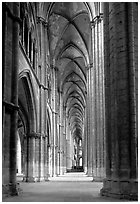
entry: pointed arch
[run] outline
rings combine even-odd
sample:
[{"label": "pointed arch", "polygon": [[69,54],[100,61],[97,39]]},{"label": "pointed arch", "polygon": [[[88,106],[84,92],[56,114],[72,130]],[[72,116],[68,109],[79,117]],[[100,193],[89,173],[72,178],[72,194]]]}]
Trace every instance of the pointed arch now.
[{"label": "pointed arch", "polygon": [[[22,101],[19,99],[20,102],[18,103],[21,103],[25,106],[24,108],[27,115],[28,115],[29,127],[29,131],[32,132],[36,132],[37,124],[38,121],[37,116],[37,103],[36,98],[37,98],[35,94],[35,89],[32,80],[31,74],[29,70],[27,69],[26,69],[19,73],[18,84],[19,82],[19,88],[22,87],[22,92],[23,91],[24,91],[23,96],[25,96],[26,97],[22,99]],[[17,95],[22,96],[22,93],[20,93],[21,90],[19,90],[19,94]],[[23,104],[25,101],[26,103],[27,104]]]}]

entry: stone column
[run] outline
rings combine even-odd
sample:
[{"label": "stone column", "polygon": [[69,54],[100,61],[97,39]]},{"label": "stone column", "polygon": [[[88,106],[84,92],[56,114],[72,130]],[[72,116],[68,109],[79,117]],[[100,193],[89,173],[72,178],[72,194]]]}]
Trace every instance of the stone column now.
[{"label": "stone column", "polygon": [[24,47],[24,26],[25,22],[24,24],[25,18],[23,18],[22,26],[22,30],[21,37],[22,37],[21,42]]},{"label": "stone column", "polygon": [[45,44],[46,40],[46,28],[47,24],[43,18],[42,17],[38,17],[37,20],[39,33],[40,41],[40,48],[39,52],[40,62],[40,98],[40,102],[39,106],[40,110],[40,125],[39,130],[40,134],[39,143],[39,164],[38,177],[38,181],[40,181],[44,180],[44,173],[45,175],[44,168],[44,142],[45,144],[44,137],[46,129],[45,121],[46,109],[46,89],[47,91],[46,82],[46,48]]},{"label": "stone column", "polygon": [[74,144],[73,143],[73,139],[71,134],[70,125],[69,127],[69,131],[70,145],[70,165],[71,169],[73,165],[73,161],[74,155],[73,148]]},{"label": "stone column", "polygon": [[103,91],[104,87],[103,66],[103,34],[102,27],[103,23],[102,16],[100,13],[100,15],[95,17],[93,21],[91,22],[92,26],[92,44],[93,66],[92,64],[93,69],[91,69],[91,87],[92,93],[90,94],[92,99],[91,101],[92,105],[91,108],[93,117],[91,117],[92,125],[91,127],[92,131],[93,147],[93,174],[94,180],[102,180],[104,175],[104,121],[104,112],[103,110],[104,106],[104,102],[103,97],[104,99],[104,93]]},{"label": "stone column", "polygon": [[99,34],[99,25],[98,16],[96,17],[95,26],[96,43],[96,68],[95,66],[96,72],[96,112],[97,110],[96,114],[96,118],[97,134],[97,150],[96,148],[97,154],[97,172],[96,170],[97,174],[97,179],[100,179],[101,174],[100,169],[101,171],[101,162],[100,164],[101,156],[101,149],[100,149],[102,144],[101,143],[101,122],[100,118],[101,120],[100,105],[100,83],[99,79],[100,75],[100,58],[99,54],[100,56],[99,37],[100,39]]},{"label": "stone column", "polygon": [[92,176],[92,142],[91,127],[92,123],[91,118],[91,114],[90,110],[91,106],[91,82],[90,78],[91,76],[90,69],[90,65],[88,65],[87,70],[87,174],[88,176]]},{"label": "stone column", "polygon": [[55,143],[55,101],[54,103],[55,99],[55,71],[53,67],[52,68],[53,81],[52,84],[52,111],[53,109],[52,116],[52,176],[54,176],[55,172],[55,145],[54,147]]},{"label": "stone column", "polygon": [[53,78],[53,108],[52,106],[53,110],[53,167],[52,172],[53,170],[53,176],[56,176],[57,174],[57,116],[56,107],[57,103],[56,105],[57,101],[57,68],[53,66],[52,68]]},{"label": "stone column", "polygon": [[48,149],[48,137],[46,134],[44,140],[45,140],[44,143],[44,166],[45,164],[44,169],[44,177],[45,181],[46,181],[50,180],[48,179],[49,175],[48,171],[49,173],[48,169],[49,171],[49,167],[48,156],[49,158]]},{"label": "stone column", "polygon": [[30,40],[29,36],[30,32],[29,33],[29,29],[28,27],[27,36],[28,36],[27,39],[28,39],[27,44],[27,53],[26,53],[29,58],[29,40]]},{"label": "stone column", "polygon": [[91,102],[92,118],[91,117],[92,124],[91,128],[92,132],[92,138],[93,136],[92,143],[93,148],[92,153],[92,171],[93,181],[96,177],[96,150],[97,152],[96,147],[97,149],[96,140],[96,136],[97,138],[96,131],[96,97],[95,93],[96,95],[95,79],[96,75],[95,77],[96,72],[95,67],[96,67],[95,48],[96,41],[95,40],[95,22],[91,22],[91,32],[92,36],[91,34],[92,42],[92,49],[93,65],[92,63],[90,67],[91,71],[91,90],[92,90],[91,94],[92,100]]},{"label": "stone column", "polygon": [[58,120],[58,103],[57,105],[58,99],[58,93],[57,89],[58,91],[57,83],[58,73],[58,69],[59,68],[55,67],[55,102],[54,100],[55,104],[55,145],[54,143],[55,147],[55,174],[57,177],[58,173],[58,165],[57,167],[58,163],[58,159],[57,155],[58,151],[58,132],[57,128]]},{"label": "stone column", "polygon": [[64,105],[63,110],[63,126],[64,124],[63,133],[63,161],[64,159],[63,167],[63,171],[65,174],[66,170],[66,108]]},{"label": "stone column", "polygon": [[19,3],[3,3],[3,12],[4,22],[3,27],[4,31],[3,36],[3,73],[4,78],[3,85],[3,195],[7,194],[14,195],[18,195],[19,191],[16,181],[16,165],[17,131],[18,109],[18,78],[19,56],[19,24],[21,23],[19,17]]},{"label": "stone column", "polygon": [[67,170],[71,170],[72,166],[71,161],[71,149],[72,151],[71,146],[71,138],[69,126],[68,121],[68,117],[66,123],[67,124],[66,127],[66,168]]},{"label": "stone column", "polygon": [[33,67],[35,70],[36,76],[38,76],[38,50],[35,44],[34,58],[34,65],[33,66],[35,67]]},{"label": "stone column", "polygon": [[28,134],[27,135],[27,162],[26,160],[27,164],[27,168],[26,166],[27,169],[26,174],[24,178],[24,181],[29,182],[35,182],[37,179],[35,169],[35,162],[36,146],[35,148],[36,138],[40,137],[39,136],[39,135],[35,133],[30,133]]},{"label": "stone column", "polygon": [[83,152],[82,150],[83,154],[83,163],[84,171],[87,175],[87,104],[86,106],[85,110],[85,114],[84,118],[85,116],[84,121],[84,134],[83,132],[84,136],[84,138],[83,145],[84,143],[83,148]]},{"label": "stone column", "polygon": [[33,58],[34,50],[33,52],[34,46],[34,45],[32,37],[31,38],[31,57],[30,61],[32,65],[33,68]]},{"label": "stone column", "polygon": [[[106,124],[107,131],[106,132],[106,147],[107,151],[106,158],[106,167],[107,171],[106,176],[101,194],[104,195],[130,199],[137,199],[137,177],[136,173],[137,169],[136,155],[137,143],[136,139],[137,137],[137,129],[135,125],[137,121],[136,116],[136,106],[133,105],[137,103],[137,99],[133,96],[137,93],[136,84],[134,78],[136,79],[137,75],[135,71],[137,68],[137,63],[135,64],[137,57],[135,50],[137,46],[133,42],[137,41],[137,33],[135,29],[137,29],[137,5],[134,3],[121,3],[104,3],[104,9],[105,23],[104,27],[105,33],[105,61],[106,93],[106,112],[108,121]],[[131,142],[135,144],[132,149]],[[133,121],[134,117],[136,119]],[[110,163],[107,161],[110,160]],[[132,167],[133,162],[133,169]],[[134,177],[133,179],[132,174]]]},{"label": "stone column", "polygon": [[45,142],[44,138],[45,140],[45,135],[44,134],[40,134],[39,143],[40,148],[38,149],[40,149],[39,156],[39,180],[37,181],[44,181],[45,180],[44,175],[45,177],[45,171],[44,170],[45,166],[44,163],[45,165],[44,160],[44,153],[45,155],[44,146]]},{"label": "stone column", "polygon": [[[127,3],[128,13],[128,23],[129,39],[128,44],[129,42],[129,52],[128,50],[129,58],[129,62],[130,70],[129,68],[130,88],[130,96],[129,94],[130,100],[129,98],[130,106],[130,113],[131,117],[130,121],[131,127],[131,135],[130,139],[131,147],[131,153],[130,174],[130,178],[137,182],[138,178],[138,43],[137,45],[138,39],[138,16],[137,3],[129,3],[128,5]],[[136,190],[138,189],[133,189]]]},{"label": "stone column", "polygon": [[60,94],[60,129],[59,144],[59,153],[60,157],[59,155],[60,159],[60,175],[63,175],[64,173],[63,168],[64,164],[63,157],[63,141],[64,143],[63,138],[63,128],[64,130],[63,121],[63,102],[62,98],[63,96],[61,91]]}]

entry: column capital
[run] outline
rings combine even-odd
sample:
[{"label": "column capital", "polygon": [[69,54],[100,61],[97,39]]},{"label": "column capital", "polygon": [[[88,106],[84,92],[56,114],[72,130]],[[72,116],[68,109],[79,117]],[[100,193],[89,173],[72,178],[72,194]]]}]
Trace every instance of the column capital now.
[{"label": "column capital", "polygon": [[31,132],[33,133],[30,133],[26,136],[30,138],[35,138],[35,139],[40,137],[40,135],[41,134],[37,133]]},{"label": "column capital", "polygon": [[[17,14],[16,16],[15,13],[12,11],[11,10],[5,1],[3,4],[5,8],[5,10],[8,14],[9,17],[21,25],[22,25],[22,21]],[[13,3],[18,7],[19,7],[19,3],[17,2]]]},{"label": "column capital", "polygon": [[59,71],[58,67],[54,66],[56,65],[51,64],[50,67],[50,68],[56,70],[54,71]]},{"label": "column capital", "polygon": [[39,48],[35,47],[35,52],[38,53],[38,49]]},{"label": "column capital", "polygon": [[89,23],[91,23],[91,27],[93,27],[94,28],[96,24],[101,22],[103,18],[103,13],[100,13],[98,16],[94,17],[94,19]]},{"label": "column capital", "polygon": [[47,137],[47,135],[43,133],[39,133],[31,132],[33,133],[29,133],[27,136],[27,137],[32,138],[33,138],[37,139],[42,137],[43,138]]},{"label": "column capital", "polygon": [[44,84],[39,84],[39,88],[41,88],[45,90],[48,90],[48,86],[47,88]]},{"label": "column capital", "polygon": [[57,113],[54,109],[52,112],[54,114],[58,114],[58,111]]},{"label": "column capital", "polygon": [[41,24],[45,27],[49,26],[48,25],[48,23],[43,17],[37,16],[37,24]]},{"label": "column capital", "polygon": [[63,94],[63,91],[60,89],[58,89],[58,93]]},{"label": "column capital", "polygon": [[88,64],[86,68],[87,68],[88,71],[90,69],[93,68],[93,63],[89,63],[91,64]]},{"label": "column capital", "polygon": [[65,104],[63,107],[63,110],[66,110],[67,106]]},{"label": "column capital", "polygon": [[19,106],[14,103],[6,101],[6,100],[1,101],[3,102],[3,104],[7,110],[12,111],[18,111],[19,110]]},{"label": "column capital", "polygon": [[55,66],[54,69],[55,71],[59,71],[58,67]]}]

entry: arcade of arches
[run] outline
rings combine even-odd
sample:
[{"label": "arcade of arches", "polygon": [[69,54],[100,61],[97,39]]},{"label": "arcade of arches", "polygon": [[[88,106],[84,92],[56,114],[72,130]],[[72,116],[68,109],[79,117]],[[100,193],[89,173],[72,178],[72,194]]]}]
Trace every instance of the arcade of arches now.
[{"label": "arcade of arches", "polygon": [[120,198],[137,199],[138,192],[137,187],[137,157],[137,83],[138,49],[138,4],[135,2],[131,3],[119,2],[108,3],[58,2],[34,2],[16,3],[2,3],[3,8],[2,13],[3,17],[2,21],[3,41],[2,47],[3,55],[2,73],[3,77],[3,165],[3,194],[8,194],[13,195],[17,194],[18,188],[16,180],[18,175],[22,176],[24,182],[48,181],[49,177],[53,177],[61,175],[67,172],[80,171],[84,171],[88,176],[92,176],[94,181],[103,181],[103,187],[100,192],[103,196],[116,196]]}]

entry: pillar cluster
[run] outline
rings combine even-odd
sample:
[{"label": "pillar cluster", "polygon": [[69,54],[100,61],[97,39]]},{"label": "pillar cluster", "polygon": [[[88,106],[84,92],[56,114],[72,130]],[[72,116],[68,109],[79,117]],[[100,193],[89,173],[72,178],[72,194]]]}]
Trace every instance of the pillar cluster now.
[{"label": "pillar cluster", "polygon": [[93,176],[93,180],[100,181],[102,181],[105,175],[105,120],[104,103],[105,105],[104,96],[105,98],[104,91],[104,64],[103,53],[104,49],[103,40],[103,16],[101,13],[100,15],[95,17],[93,21],[91,22],[92,38],[92,62],[87,68],[87,82],[88,86],[87,91],[87,114],[86,112],[87,118],[87,134],[86,138],[87,146],[87,159],[86,157],[87,165],[87,173],[89,176]]},{"label": "pillar cluster", "polygon": [[[3,170],[4,174],[3,179],[3,190],[6,195],[9,191],[11,195],[17,195],[18,193],[18,188],[19,188],[16,182],[16,148],[17,136],[16,132],[17,128],[17,122],[18,108],[19,110],[18,103],[18,75],[19,57],[18,53],[19,33],[20,22],[19,13],[19,3],[15,3],[13,6],[9,4],[9,8],[5,3],[3,6],[3,14],[4,24],[3,33],[3,51],[4,55],[3,60],[3,68],[4,66],[3,74]],[[7,56],[11,56],[7,59]]]},{"label": "pillar cluster", "polygon": [[105,104],[106,126],[106,178],[104,181],[104,186],[100,193],[103,195],[113,196],[115,197],[136,199],[137,195],[137,129],[137,104],[137,89],[136,85],[137,77],[137,62],[136,58],[137,54],[137,23],[137,3],[104,3],[104,38],[105,70]]}]

